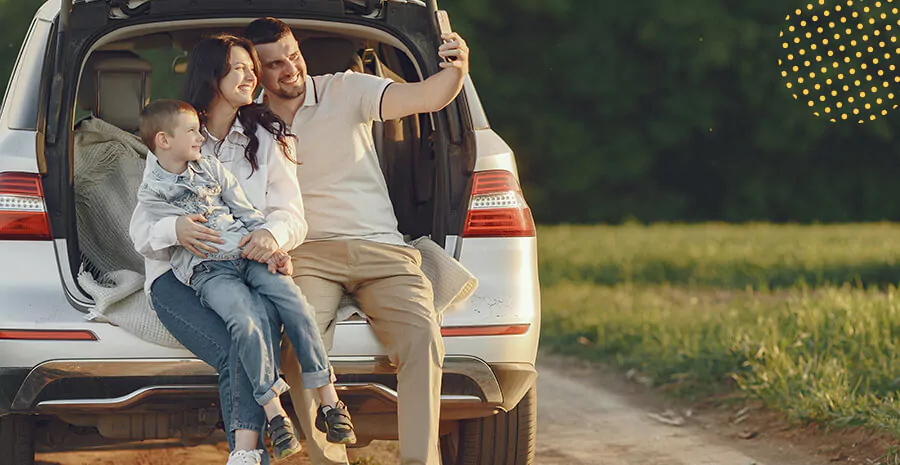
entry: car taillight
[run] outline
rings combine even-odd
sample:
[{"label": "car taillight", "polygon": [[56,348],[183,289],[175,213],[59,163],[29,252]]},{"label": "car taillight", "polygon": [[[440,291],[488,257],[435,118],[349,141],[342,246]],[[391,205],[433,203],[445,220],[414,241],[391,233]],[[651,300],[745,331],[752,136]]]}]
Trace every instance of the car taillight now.
[{"label": "car taillight", "polygon": [[503,170],[491,170],[474,173],[472,194],[462,237],[524,237],[535,236],[535,226],[531,212],[523,196],[518,182],[511,172]]},{"label": "car taillight", "polygon": [[40,177],[36,174],[26,173],[5,172],[0,174],[0,240],[52,240],[49,223],[44,201]]},{"label": "car taillight", "polygon": [[468,326],[446,327],[441,328],[441,333],[443,337],[484,336],[496,336],[521,335],[527,333],[531,324],[520,324],[518,325],[499,325],[477,326]]},{"label": "car taillight", "polygon": [[92,331],[84,330],[28,330],[0,329],[0,340],[30,340],[34,341],[45,340],[88,341],[98,341],[97,336]]}]

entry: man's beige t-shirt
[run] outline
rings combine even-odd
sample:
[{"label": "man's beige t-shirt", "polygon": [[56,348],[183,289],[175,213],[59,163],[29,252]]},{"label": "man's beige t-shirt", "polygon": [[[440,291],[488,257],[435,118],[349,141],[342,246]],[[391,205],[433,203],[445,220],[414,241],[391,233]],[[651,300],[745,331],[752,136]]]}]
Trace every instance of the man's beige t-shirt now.
[{"label": "man's beige t-shirt", "polygon": [[309,230],[305,241],[345,240],[360,239],[404,246],[383,174],[380,167],[372,135],[372,121],[381,121],[381,103],[385,91],[392,81],[369,75],[349,72],[306,78],[306,99],[295,115],[291,131],[298,136],[297,151],[297,176],[304,203]]}]

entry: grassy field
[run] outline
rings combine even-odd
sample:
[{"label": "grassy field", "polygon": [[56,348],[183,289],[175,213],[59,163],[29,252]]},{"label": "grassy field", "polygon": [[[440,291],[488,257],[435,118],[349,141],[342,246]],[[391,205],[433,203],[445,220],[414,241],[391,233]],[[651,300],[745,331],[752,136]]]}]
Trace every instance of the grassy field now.
[{"label": "grassy field", "polygon": [[712,224],[691,226],[541,227],[538,232],[543,308],[542,347],[617,364],[624,369],[634,368],[677,394],[697,398],[713,393],[732,392],[760,399],[799,423],[813,421],[832,426],[863,426],[900,436],[900,351],[900,295],[894,286],[900,281],[900,225],[881,224],[828,226],[718,225]]},{"label": "grassy field", "polygon": [[539,230],[539,253],[542,283],[548,286],[564,280],[616,286],[623,283],[714,286],[718,288],[741,289],[751,286],[757,289],[788,288],[803,282],[810,286],[849,283],[871,285],[882,285],[900,282],[900,225],[882,224],[828,226],[777,226],[762,224],[740,225],[707,224],[694,226],[671,225],[653,226],[568,226],[544,227]]}]

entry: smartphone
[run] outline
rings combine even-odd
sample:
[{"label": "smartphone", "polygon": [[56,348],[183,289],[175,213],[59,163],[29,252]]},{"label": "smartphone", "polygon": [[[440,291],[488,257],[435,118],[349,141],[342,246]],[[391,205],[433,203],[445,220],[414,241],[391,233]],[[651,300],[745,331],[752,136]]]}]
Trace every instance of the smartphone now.
[{"label": "smartphone", "polygon": [[[441,35],[447,34],[452,32],[452,29],[450,25],[449,16],[446,10],[437,10],[435,13],[435,17],[438,27],[439,31]],[[443,61],[450,61],[455,60],[455,57],[446,57]]]}]

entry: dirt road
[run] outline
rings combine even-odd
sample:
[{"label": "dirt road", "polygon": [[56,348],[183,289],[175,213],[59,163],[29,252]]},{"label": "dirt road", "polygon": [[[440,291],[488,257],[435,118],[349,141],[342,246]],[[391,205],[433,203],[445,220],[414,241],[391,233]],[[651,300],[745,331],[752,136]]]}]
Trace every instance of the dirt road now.
[{"label": "dirt road", "polygon": [[[730,411],[712,410],[688,414],[683,407],[673,407],[671,403],[645,387],[628,381],[620,374],[589,364],[551,356],[542,356],[539,365],[539,425],[536,465],[752,465],[821,465],[839,462],[872,463],[849,456],[834,446],[824,450],[822,443],[832,443],[832,439],[818,438],[793,441],[767,430],[769,423],[748,421],[735,425]],[[175,465],[200,463],[225,464],[228,446],[221,442],[210,441],[194,448],[184,448],[172,443],[145,443],[102,450],[58,452],[42,452],[37,456],[41,465],[76,465],[87,464],[110,465]],[[396,464],[397,448],[395,443],[381,442],[367,448],[352,451],[353,458],[368,464]],[[280,462],[284,465],[297,465],[309,463],[304,457]],[[656,419],[651,417],[670,408],[675,412]],[[751,413],[740,413],[745,417],[753,417]],[[669,424],[683,422],[680,427]]]},{"label": "dirt road", "polygon": [[783,437],[765,437],[757,430],[761,425],[735,425],[729,419],[729,412],[717,410],[699,413],[680,408],[643,386],[625,380],[623,376],[590,364],[557,357],[545,357],[541,360],[538,387],[539,406],[536,463],[540,465],[769,465],[822,465],[832,463],[832,457],[822,457],[810,452],[816,447],[805,437],[802,445],[795,445]]}]

